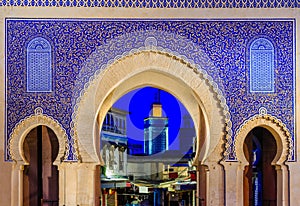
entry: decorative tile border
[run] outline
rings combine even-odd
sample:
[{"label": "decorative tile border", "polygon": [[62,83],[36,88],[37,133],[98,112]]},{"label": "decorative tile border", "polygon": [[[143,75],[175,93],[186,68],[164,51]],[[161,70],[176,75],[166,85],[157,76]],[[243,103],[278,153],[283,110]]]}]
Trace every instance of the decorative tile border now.
[{"label": "decorative tile border", "polygon": [[0,6],[11,6],[34,7],[104,7],[113,8],[117,7],[134,8],[300,8],[300,0],[0,0]]}]

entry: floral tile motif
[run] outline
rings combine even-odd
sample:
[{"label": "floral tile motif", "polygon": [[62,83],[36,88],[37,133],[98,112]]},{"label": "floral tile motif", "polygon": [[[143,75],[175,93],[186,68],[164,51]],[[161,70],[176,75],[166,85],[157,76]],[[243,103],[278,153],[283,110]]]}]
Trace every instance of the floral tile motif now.
[{"label": "floral tile motif", "polygon": [[[156,39],[155,46],[176,55],[194,65],[201,65],[201,69],[211,77],[226,99],[229,108],[232,125],[232,139],[238,127],[249,118],[255,115],[261,106],[266,108],[269,114],[279,119],[286,125],[290,132],[294,137],[295,67],[295,23],[293,19],[279,19],[261,20],[257,19],[211,20],[157,20],[85,19],[6,19],[6,124],[7,142],[14,127],[23,119],[33,114],[36,107],[42,108],[45,114],[60,122],[67,132],[70,151],[69,161],[74,160],[74,141],[71,131],[73,126],[72,117],[76,103],[80,100],[81,93],[92,77],[107,65],[127,53],[138,49],[145,48],[145,42]],[[52,92],[27,92],[27,72],[26,68],[27,56],[26,48],[29,42],[36,37],[42,37],[48,41],[52,49],[51,61],[52,75]],[[266,38],[273,43],[275,56],[274,71],[274,92],[270,93],[250,92],[250,45],[256,38]],[[85,66],[93,63],[89,61],[92,55],[96,55],[97,66]],[[235,160],[233,148],[229,159]],[[7,161],[11,158],[8,151],[5,158]]]}]

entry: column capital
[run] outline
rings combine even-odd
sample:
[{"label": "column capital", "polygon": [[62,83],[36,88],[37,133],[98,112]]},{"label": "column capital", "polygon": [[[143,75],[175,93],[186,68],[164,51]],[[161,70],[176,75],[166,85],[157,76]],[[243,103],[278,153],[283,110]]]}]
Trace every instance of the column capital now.
[{"label": "column capital", "polygon": [[58,166],[58,170],[67,168],[82,169],[80,168],[85,169],[96,170],[96,167],[102,165],[97,162],[61,162],[61,163],[56,166]]},{"label": "column capital", "polygon": [[288,166],[289,168],[294,169],[300,169],[300,162],[285,162],[284,164]]},{"label": "column capital", "polygon": [[245,166],[249,164],[243,164],[242,162],[238,161],[221,161],[220,164],[224,166],[224,170],[226,171],[227,169],[227,171],[233,169],[237,169],[244,170]]},{"label": "column capital", "polygon": [[29,164],[26,164],[22,161],[13,161],[12,165],[12,169],[23,170],[24,170],[24,166]]}]

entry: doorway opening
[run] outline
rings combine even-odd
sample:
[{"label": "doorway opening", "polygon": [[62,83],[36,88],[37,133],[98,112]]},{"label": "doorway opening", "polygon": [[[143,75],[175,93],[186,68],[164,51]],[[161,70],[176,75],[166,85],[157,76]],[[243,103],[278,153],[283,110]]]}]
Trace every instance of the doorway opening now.
[{"label": "doorway opening", "polygon": [[250,131],[245,140],[243,147],[244,153],[249,165],[245,167],[244,174],[244,205],[260,205],[277,206],[277,177],[275,167],[272,163],[275,157],[277,152],[277,148],[276,141],[273,135],[266,129],[262,127],[257,127]]},{"label": "doorway opening", "polygon": [[24,150],[24,155],[27,160],[29,164],[24,167],[23,176],[23,206],[58,206],[59,186],[58,171],[57,166],[53,164],[58,154],[59,150],[59,143],[57,138],[54,132],[49,128],[45,126],[40,125],[30,131],[27,135],[25,139],[23,144]]},{"label": "doorway opening", "polygon": [[[130,91],[114,103],[107,113],[103,121],[100,136],[100,153],[104,164],[101,168],[101,192],[102,196],[101,201],[101,206],[112,205],[161,205],[165,206],[174,205],[195,205],[199,198],[196,198],[197,186],[197,175],[196,168],[192,164],[196,151],[197,139],[194,124],[190,115],[183,105],[171,94],[161,89],[147,86]],[[202,192],[203,196],[201,205],[205,205],[205,192]]]}]

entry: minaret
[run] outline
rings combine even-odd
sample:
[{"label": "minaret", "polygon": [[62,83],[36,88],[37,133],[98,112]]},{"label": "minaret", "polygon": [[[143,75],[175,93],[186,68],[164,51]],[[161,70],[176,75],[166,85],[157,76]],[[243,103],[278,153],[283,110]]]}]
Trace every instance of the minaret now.
[{"label": "minaret", "polygon": [[162,106],[161,102],[160,101],[160,91],[159,89],[157,93],[155,96],[155,100],[153,104],[152,105],[152,111],[149,117],[144,119],[144,151],[146,155],[150,155],[154,154],[168,150],[168,119],[167,117],[163,117]]},{"label": "minaret", "polygon": [[162,117],[162,106],[160,100],[160,90],[158,90],[157,94],[155,96],[155,100],[153,104],[152,105],[152,117]]}]

